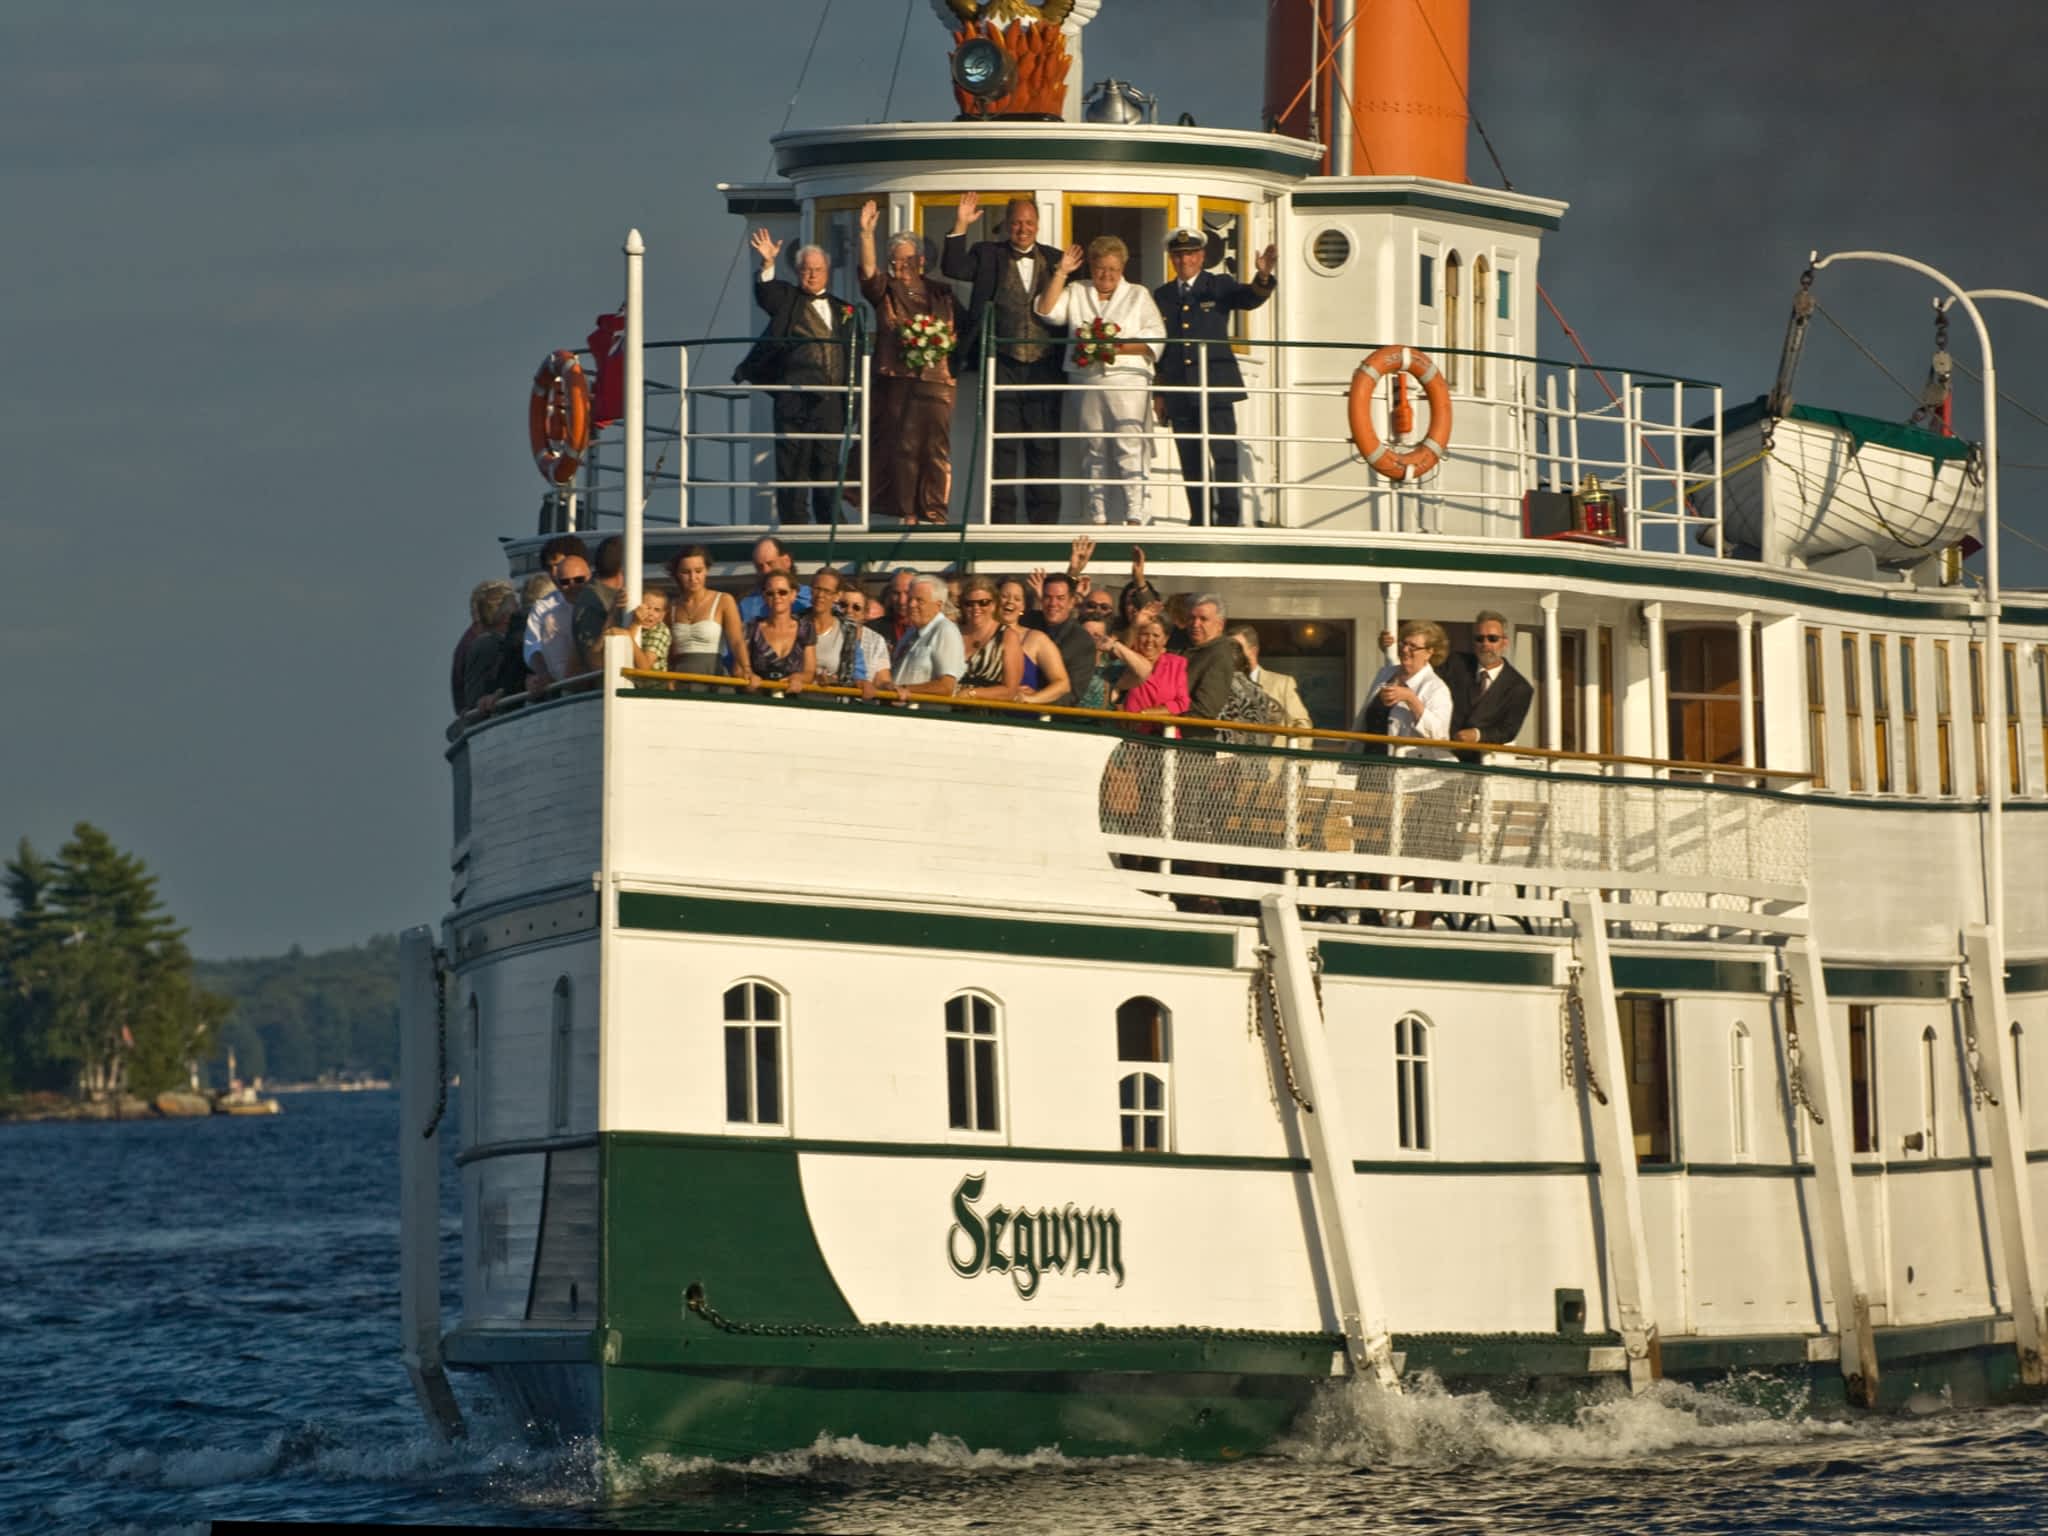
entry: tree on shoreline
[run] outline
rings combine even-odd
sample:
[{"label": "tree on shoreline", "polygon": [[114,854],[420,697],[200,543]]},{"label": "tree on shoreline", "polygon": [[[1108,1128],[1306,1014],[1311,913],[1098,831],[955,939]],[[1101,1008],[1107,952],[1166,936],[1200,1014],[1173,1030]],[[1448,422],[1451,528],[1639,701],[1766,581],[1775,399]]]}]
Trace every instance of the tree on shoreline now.
[{"label": "tree on shoreline", "polygon": [[53,858],[44,858],[23,838],[0,877],[14,910],[0,936],[0,1088],[70,1090],[93,1097],[124,1091],[147,1096],[180,1083],[227,1013],[226,1000],[197,986],[184,932],[162,908],[154,877],[138,857],[121,852],[98,827],[81,821]]}]

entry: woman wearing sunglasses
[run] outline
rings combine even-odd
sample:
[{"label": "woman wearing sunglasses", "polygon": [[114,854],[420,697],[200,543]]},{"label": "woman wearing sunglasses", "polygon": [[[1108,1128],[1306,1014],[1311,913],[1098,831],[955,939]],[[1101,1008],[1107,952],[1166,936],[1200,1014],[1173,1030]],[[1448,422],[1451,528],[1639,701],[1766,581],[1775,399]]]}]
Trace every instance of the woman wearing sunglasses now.
[{"label": "woman wearing sunglasses", "polygon": [[970,576],[963,581],[960,592],[960,631],[967,658],[957,691],[957,696],[1009,700],[1018,699],[1023,693],[1024,654],[1017,630],[997,617],[998,596],[996,583],[984,576]]},{"label": "woman wearing sunglasses", "polygon": [[766,611],[747,630],[746,658],[751,674],[749,690],[758,691],[763,680],[785,682],[787,694],[797,695],[814,680],[816,669],[816,634],[810,618],[794,614],[796,585],[789,575],[778,571],[768,574],[761,587]]}]

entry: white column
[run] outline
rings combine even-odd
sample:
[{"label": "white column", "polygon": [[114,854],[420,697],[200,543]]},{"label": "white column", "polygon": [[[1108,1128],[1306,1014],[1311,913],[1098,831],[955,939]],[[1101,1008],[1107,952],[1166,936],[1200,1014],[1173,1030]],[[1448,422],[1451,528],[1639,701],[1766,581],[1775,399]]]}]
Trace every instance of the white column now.
[{"label": "white column", "polygon": [[1602,1218],[1614,1298],[1613,1326],[1623,1339],[1631,1392],[1642,1392],[1660,1373],[1651,1275],[1641,1204],[1638,1165],[1618,1009],[1613,984],[1604,904],[1596,890],[1566,894],[1566,910],[1574,929],[1574,953],[1580,968],[1582,1009],[1587,1063],[1607,1102],[1594,1099],[1591,1079],[1580,1082],[1593,1132]]},{"label": "white column", "polygon": [[1754,643],[1755,616],[1751,611],[1737,615],[1738,645],[1739,649],[1738,660],[1741,762],[1745,768],[1757,768],[1757,745],[1755,735],[1755,708]]},{"label": "white column", "polygon": [[637,606],[642,595],[643,553],[645,406],[644,316],[642,274],[645,245],[639,230],[631,229],[624,243],[626,288],[623,387],[624,424],[623,499],[624,517],[624,587],[628,608]]},{"label": "white column", "polygon": [[1811,1131],[1827,1281],[1834,1306],[1841,1370],[1850,1402],[1863,1406],[1877,1405],[1879,1367],[1875,1346],[1860,1209],[1855,1192],[1849,1126],[1851,1107],[1837,1059],[1835,1035],[1820,952],[1808,938],[1787,941],[1784,963],[1790,970],[1794,988],[1786,1006],[1804,1009],[1789,1025],[1797,1031],[1803,1064],[1810,1062],[1815,1070],[1803,1074],[1805,1092],[1815,1111]]},{"label": "white column", "polygon": [[1331,172],[1337,176],[1353,175],[1355,126],[1351,95],[1355,90],[1356,28],[1353,24],[1358,12],[1358,0],[1337,0],[1333,17],[1334,34],[1338,40],[1333,73],[1333,88],[1327,114],[1332,134]]},{"label": "white column", "polygon": [[2005,1298],[2013,1319],[2022,1382],[2032,1386],[2048,1382],[2048,1359],[2043,1359],[2048,1330],[2038,1285],[2038,1248],[2027,1155],[2024,1113],[2012,1088],[2017,1079],[2004,984],[2004,935],[1995,925],[1971,924],[1965,929],[1967,1012],[1987,1096],[1984,1109],[1989,1137],[1999,1236],[2005,1271]]},{"label": "white column", "polygon": [[1561,748],[1563,707],[1559,594],[1552,592],[1541,595],[1539,602],[1543,617],[1545,663],[1543,683],[1543,747],[1554,750]]},{"label": "white column", "polygon": [[1325,1274],[1347,1344],[1347,1357],[1354,1373],[1374,1380],[1384,1389],[1399,1393],[1386,1317],[1367,1251],[1369,1224],[1363,1220],[1343,1097],[1294,897],[1289,891],[1273,890],[1261,897],[1261,934],[1270,950],[1278,1026],[1289,1032],[1302,1093],[1310,1105],[1295,1116],[1308,1145],[1316,1218]]},{"label": "white column", "polygon": [[1662,603],[1647,603],[1643,608],[1648,656],[1648,679],[1650,702],[1650,756],[1661,759],[1669,757],[1669,724],[1668,720],[1665,657],[1665,637]]}]

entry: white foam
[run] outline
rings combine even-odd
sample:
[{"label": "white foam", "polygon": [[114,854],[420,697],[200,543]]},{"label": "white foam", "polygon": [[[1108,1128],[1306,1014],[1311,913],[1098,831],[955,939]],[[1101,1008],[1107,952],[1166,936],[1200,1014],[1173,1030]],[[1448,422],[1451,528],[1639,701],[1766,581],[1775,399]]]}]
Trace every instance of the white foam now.
[{"label": "white foam", "polygon": [[[950,1475],[1013,1472],[1075,1465],[1072,1460],[1053,1447],[1041,1447],[1025,1454],[971,1448],[958,1437],[935,1434],[922,1444],[873,1445],[856,1436],[821,1434],[805,1448],[727,1461],[711,1457],[681,1457],[649,1452],[629,1461],[607,1456],[605,1474],[611,1491],[628,1496],[642,1495],[676,1483],[722,1475],[799,1481],[826,1473],[842,1473],[850,1469],[926,1469]],[[1090,1458],[1090,1467],[1133,1458]]]},{"label": "white foam", "polygon": [[[1568,1462],[1620,1461],[1673,1450],[1794,1443],[1852,1433],[1850,1424],[1809,1419],[1803,1392],[1789,1393],[1767,1378],[1733,1378],[1724,1386],[1702,1390],[1663,1381],[1632,1398],[1620,1386],[1583,1398],[1567,1417],[1539,1418],[1540,1403],[1520,1417],[1486,1394],[1452,1394],[1430,1373],[1421,1374],[1396,1396],[1360,1380],[1325,1387],[1277,1449],[1294,1459],[1352,1465],[1443,1466],[1487,1461]],[[1771,1409],[1759,1404],[1760,1388],[1779,1393],[1782,1405]]]}]

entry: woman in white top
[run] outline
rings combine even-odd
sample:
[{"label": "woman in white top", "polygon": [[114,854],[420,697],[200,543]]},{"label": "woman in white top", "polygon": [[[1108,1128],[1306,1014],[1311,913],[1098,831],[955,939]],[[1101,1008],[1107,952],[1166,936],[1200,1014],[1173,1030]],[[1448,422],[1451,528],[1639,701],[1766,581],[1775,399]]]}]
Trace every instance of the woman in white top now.
[{"label": "woman in white top", "polygon": [[[1068,246],[1035,309],[1042,317],[1071,329],[1064,356],[1069,381],[1097,386],[1077,394],[1076,428],[1085,434],[1082,450],[1090,522],[1107,523],[1112,480],[1125,523],[1142,521],[1142,491],[1148,447],[1148,402],[1157,349],[1165,339],[1165,324],[1148,289],[1123,279],[1129,251],[1119,237],[1103,235],[1090,242],[1085,252],[1090,282],[1070,287],[1067,279],[1082,266],[1085,251],[1078,245]],[[1098,361],[1085,361],[1081,331],[1098,318],[1118,327],[1113,351]]]},{"label": "woman in white top", "polygon": [[[1382,669],[1371,684],[1359,729],[1376,734],[1443,740],[1450,736],[1452,701],[1449,685],[1433,669],[1448,657],[1448,637],[1439,624],[1424,620],[1409,620],[1400,625],[1396,660]],[[1455,754],[1441,747],[1402,746],[1390,748],[1391,755],[1450,760]]]},{"label": "woman in white top", "polygon": [[729,594],[708,587],[709,550],[700,545],[689,545],[671,560],[668,571],[678,590],[670,608],[671,635],[668,664],[671,671],[716,675],[732,672],[743,677],[749,675],[738,605]]}]

